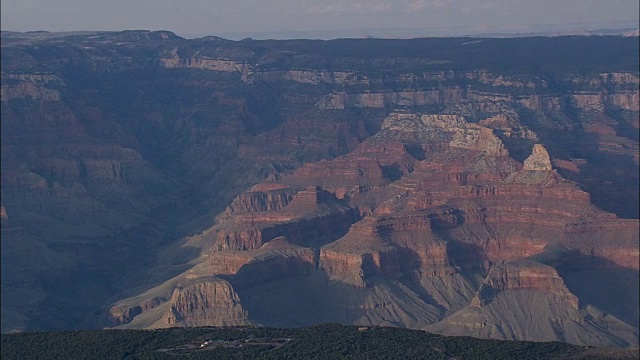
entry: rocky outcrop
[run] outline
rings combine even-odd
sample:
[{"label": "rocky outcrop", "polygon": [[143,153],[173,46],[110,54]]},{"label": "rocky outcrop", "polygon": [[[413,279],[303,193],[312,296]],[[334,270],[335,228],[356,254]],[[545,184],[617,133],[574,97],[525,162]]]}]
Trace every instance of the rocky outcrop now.
[{"label": "rocky outcrop", "polygon": [[[348,188],[359,185],[378,185],[383,184],[387,181],[384,175],[383,170],[378,162],[373,159],[363,157],[358,159],[348,158],[341,158],[330,161],[321,161],[316,163],[308,164],[298,169],[289,177],[282,179],[284,183],[295,185],[312,184],[326,188],[346,187]],[[320,178],[318,174],[324,174]]]},{"label": "rocky outcrop", "polygon": [[344,209],[333,213],[323,214],[309,218],[295,219],[289,218],[276,218],[274,222],[267,218],[263,218],[263,222],[252,226],[242,227],[242,224],[227,224],[219,230],[214,247],[219,250],[252,250],[257,249],[274,238],[283,236],[289,239],[294,244],[307,245],[325,238],[330,238],[346,229],[357,216],[356,211]]},{"label": "rocky outcrop", "polygon": [[444,133],[449,134],[450,139],[448,143],[449,147],[470,150],[476,150],[485,152],[489,155],[496,156],[508,156],[508,152],[499,138],[494,134],[492,129],[480,125],[467,123],[462,116],[456,115],[425,115],[417,116],[413,114],[393,113],[385,119],[382,126],[382,130],[406,132],[420,136],[420,141],[426,143],[435,138],[442,137]]},{"label": "rocky outcrop", "polygon": [[345,282],[362,288],[366,287],[366,279],[375,275],[392,276],[400,270],[399,258],[397,249],[388,242],[382,234],[385,230],[378,223],[378,218],[368,217],[353,225],[345,236],[337,241],[322,248],[320,252],[319,267],[325,270],[330,279]]},{"label": "rocky outcrop", "polygon": [[244,193],[235,198],[231,205],[229,206],[227,211],[231,213],[240,213],[266,211],[272,211],[279,210],[287,206],[294,196],[291,191],[281,190],[274,190],[276,191],[258,192],[254,192]]},{"label": "rocky outcrop", "polygon": [[441,214],[434,213],[430,214],[405,214],[377,216],[369,216],[353,225],[344,237],[322,248],[320,252],[320,260],[319,267],[325,270],[331,279],[348,283],[360,287],[367,287],[367,282],[371,277],[378,276],[389,278],[395,278],[402,272],[408,273],[418,270],[426,276],[434,277],[452,275],[455,271],[450,267],[447,249],[447,245],[431,232],[432,226],[443,226],[443,221],[447,221]]},{"label": "rocky outcrop", "polygon": [[455,131],[454,136],[449,145],[454,148],[459,148],[471,150],[481,150],[489,155],[500,156],[504,156],[508,155],[508,151],[498,137],[494,135],[493,131],[487,128],[476,126],[470,126],[461,131]]},{"label": "rocky outcrop", "polygon": [[[290,199],[280,211],[258,206],[241,207],[233,205],[219,217],[224,220],[217,227],[218,231],[214,248],[221,250],[255,250],[273,239],[280,237],[285,237],[292,243],[302,245],[308,245],[326,238],[330,238],[346,230],[358,216],[357,212],[340,203],[334,195],[317,187],[311,187],[295,192],[290,190]],[[233,204],[243,204],[245,198],[241,195]],[[282,199],[282,192],[278,192],[276,199]]]},{"label": "rocky outcrop", "polygon": [[367,76],[362,74],[358,74],[354,72],[346,71],[313,70],[311,69],[291,69],[282,71],[272,70],[255,71],[245,79],[246,82],[251,83],[291,81],[303,84],[314,85],[321,85],[326,84],[346,86],[352,86],[361,85],[366,86],[370,84]]},{"label": "rocky outcrop", "polygon": [[525,160],[523,170],[530,171],[551,171],[552,169],[551,161],[548,152],[542,144],[535,144],[532,151],[532,154]]},{"label": "rocky outcrop", "polygon": [[364,253],[350,253],[338,252],[327,249],[323,249],[320,256],[322,269],[326,271],[330,279],[335,280],[355,286],[359,288],[366,288],[366,279],[375,276],[393,276],[399,268],[399,258],[396,250],[390,247],[381,251],[377,251]]},{"label": "rocky outcrop", "polygon": [[627,91],[625,92],[620,92],[608,95],[606,98],[606,102],[611,104],[613,108],[617,108],[626,110],[631,111],[640,111],[640,91]]},{"label": "rocky outcrop", "polygon": [[211,274],[220,274],[224,275],[229,274],[235,274],[256,255],[249,251],[238,251],[227,250],[225,251],[215,251],[209,254],[208,259],[209,270]]},{"label": "rocky outcrop", "polygon": [[30,98],[33,100],[56,101],[60,101],[60,93],[56,90],[48,89],[42,86],[27,82],[23,82],[9,86],[3,85],[0,89],[0,101],[8,101],[14,99]]},{"label": "rocky outcrop", "polygon": [[515,261],[500,265],[492,268],[484,282],[481,286],[475,298],[471,301],[471,305],[480,307],[485,306],[495,297],[498,292],[511,290],[528,289],[551,293],[558,302],[566,302],[578,310],[578,298],[569,291],[565,285],[562,279],[554,268],[532,261]]},{"label": "rocky outcrop", "polygon": [[[8,226],[3,219],[3,329],[63,329],[93,318],[96,307],[111,308],[110,323],[124,327],[256,323],[294,327],[327,321],[389,325],[421,328],[446,319],[462,324],[462,335],[523,338],[623,344],[615,334],[634,332],[610,317],[632,312],[589,296],[573,277],[598,268],[632,281],[637,259],[637,220],[622,221],[590,204],[632,219],[637,216],[638,78],[633,56],[619,52],[635,45],[622,38],[550,38],[509,40],[524,46],[496,46],[487,59],[487,43],[468,47],[459,39],[297,41],[229,41],[218,38],[182,39],[168,32],[133,31],[120,33],[2,35],[2,204],[11,215]],[[500,267],[540,255],[555,245],[575,251],[586,265],[572,268],[562,262],[549,262],[580,301],[577,310],[550,269]],[[616,49],[616,62],[575,55],[578,60],[545,56],[548,45],[565,47],[573,55]],[[482,307],[467,306],[490,272],[492,276],[483,287],[495,293]],[[103,301],[129,296],[135,288],[149,290],[108,307]],[[537,51],[544,72],[520,50]],[[617,290],[616,298],[633,299],[629,291]],[[591,335],[572,337],[580,329]]]},{"label": "rocky outcrop", "polygon": [[[435,303],[450,312],[462,335],[479,327],[485,336],[496,337],[494,327],[508,328],[532,339],[548,339],[547,331],[529,333],[511,322],[520,315],[508,312],[503,320],[496,309],[523,296],[532,296],[544,303],[548,314],[558,311],[563,319],[581,324],[586,321],[577,296],[572,293],[554,267],[532,259],[545,254],[545,248],[563,246],[625,265],[637,252],[633,244],[619,241],[612,247],[596,245],[601,236],[627,239],[633,231],[628,224],[591,206],[589,195],[553,170],[548,150],[536,143],[531,154],[522,164],[513,159],[494,130],[484,125],[468,123],[461,115],[427,115],[398,111],[386,118],[379,133],[364,142],[354,152],[330,161],[320,161],[253,187],[235,200],[225,213],[218,217],[217,239],[208,258],[208,273],[224,276],[242,292],[281,286],[289,281],[298,283],[321,277],[332,287],[373,294],[341,319],[349,319],[364,310],[368,319],[397,319],[402,316],[391,314],[407,306],[428,307],[429,323],[415,322],[428,326],[441,316],[431,308]],[[490,312],[488,319],[469,322],[456,318],[458,314]],[[485,124],[503,128],[510,119],[498,117]],[[476,288],[459,278],[484,277]],[[393,165],[397,173],[391,178],[386,167]],[[411,300],[416,293],[431,301]],[[263,308],[252,299],[251,308]],[[400,324],[412,324],[411,320],[405,319]],[[434,330],[447,331],[436,324]]]},{"label": "rocky outcrop", "polygon": [[177,54],[177,50],[173,50],[168,56],[160,58],[160,61],[163,66],[167,68],[193,68],[213,71],[246,73],[251,70],[251,66],[247,63],[238,61],[232,59],[212,58],[202,56],[182,57]]},{"label": "rocky outcrop", "polygon": [[129,323],[137,316],[143,313],[156,307],[161,304],[166,302],[168,300],[166,298],[155,297],[145,300],[139,304],[131,307],[124,307],[116,306],[112,307],[109,311],[109,316],[112,323],[111,326],[116,326]]},{"label": "rocky outcrop", "polygon": [[499,131],[499,133],[507,138],[512,138],[520,140],[526,139],[527,140],[535,141],[539,140],[537,134],[525,126],[520,124],[519,120],[519,116],[516,115],[515,119],[505,114],[500,113],[482,120],[477,124]]},{"label": "rocky outcrop", "polygon": [[604,107],[603,96],[599,93],[580,93],[576,94],[572,94],[571,99],[574,106],[581,111],[586,112],[600,112],[604,111],[605,105]]},{"label": "rocky outcrop", "polygon": [[199,280],[192,284],[187,284],[175,289],[170,300],[170,307],[163,317],[163,321],[170,326],[235,326],[251,324],[248,314],[242,307],[238,295],[229,283],[220,279]]},{"label": "rocky outcrop", "polygon": [[[568,239],[570,225],[584,214],[598,217],[597,211],[589,206],[589,195],[563,179],[552,170],[549,154],[541,144],[535,144],[530,157],[521,165],[509,158],[509,153],[493,130],[477,124],[470,124],[460,115],[420,115],[403,112],[394,112],[384,120],[381,132],[365,142],[354,153],[338,159],[305,166],[279,181],[286,184],[316,183],[335,189],[345,189],[341,197],[349,198],[349,206],[356,206],[361,213],[371,206],[371,214],[353,225],[345,236],[320,249],[319,266],[331,279],[363,288],[375,277],[393,278],[399,274],[417,271],[432,277],[452,275],[456,272],[450,264],[460,262],[459,246],[448,246],[442,235],[476,247],[484,254],[471,260],[474,269],[486,269],[488,262],[499,263],[528,257],[541,253],[546,245]],[[385,181],[371,182],[367,191],[357,190],[356,184],[366,185],[365,171],[346,171],[342,170],[377,162],[399,165],[401,177],[385,190]],[[295,195],[288,206],[313,213],[321,202],[318,190],[306,190]],[[406,145],[422,146],[440,138],[446,146],[421,148],[427,159],[421,160],[408,155]],[[247,249],[258,249],[257,244],[267,244],[262,238],[270,229],[258,230],[254,227],[247,229],[247,239],[239,242],[256,243]],[[263,218],[277,220],[276,213],[285,218],[289,213],[285,207]],[[456,235],[460,228],[474,227],[475,236]],[[296,237],[293,233],[282,232],[268,236]],[[237,214],[228,219],[240,224],[244,218]],[[312,174],[329,174],[329,180],[316,176]],[[514,231],[524,226],[531,230]],[[278,225],[280,230],[286,229],[285,225]]]},{"label": "rocky outcrop", "polygon": [[260,249],[251,253],[252,259],[238,269],[234,278],[235,282],[240,286],[249,286],[268,283],[270,281],[285,279],[290,277],[307,275],[316,270],[317,262],[316,250],[299,246],[289,243],[286,238],[281,237],[271,241]]},{"label": "rocky outcrop", "polygon": [[1,225],[4,229],[9,223],[9,218],[6,209],[3,205],[0,205],[0,217]]},{"label": "rocky outcrop", "polygon": [[418,106],[437,105],[441,104],[448,105],[462,100],[466,95],[466,89],[454,86],[431,90],[414,91],[410,90],[398,92],[377,92],[355,93],[337,92],[326,95],[315,104],[319,109],[334,110],[341,110],[351,108],[384,108],[390,106]]},{"label": "rocky outcrop", "polygon": [[293,275],[300,271],[304,273],[310,268],[315,268],[315,254],[312,249],[303,247],[290,243],[286,237],[277,237],[257,249],[246,251],[229,250],[223,251],[219,250],[213,251],[208,254],[208,274],[217,275],[250,274],[251,279],[245,279],[245,281],[257,282],[264,281],[270,277],[279,278]]},{"label": "rocky outcrop", "polygon": [[58,90],[65,85],[63,80],[56,75],[44,73],[38,73],[34,74],[24,73],[15,74],[2,72],[1,76],[2,80],[2,84],[0,88],[0,101],[4,102],[16,99],[21,99],[30,98],[31,100],[54,101],[60,101],[61,96]]}]

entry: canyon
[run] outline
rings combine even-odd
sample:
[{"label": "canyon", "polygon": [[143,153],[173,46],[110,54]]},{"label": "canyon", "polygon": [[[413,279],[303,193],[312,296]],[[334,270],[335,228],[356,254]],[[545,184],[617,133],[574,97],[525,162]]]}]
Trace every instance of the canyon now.
[{"label": "canyon", "polygon": [[184,39],[164,30],[64,34],[2,33],[2,332],[112,327],[131,328],[250,325],[296,327],[328,322],[405,327],[445,334],[509,340],[562,341],[583,345],[638,347],[638,316],[639,86],[637,38],[585,37],[486,39],[481,43],[465,45],[467,39],[231,41],[215,37]]}]

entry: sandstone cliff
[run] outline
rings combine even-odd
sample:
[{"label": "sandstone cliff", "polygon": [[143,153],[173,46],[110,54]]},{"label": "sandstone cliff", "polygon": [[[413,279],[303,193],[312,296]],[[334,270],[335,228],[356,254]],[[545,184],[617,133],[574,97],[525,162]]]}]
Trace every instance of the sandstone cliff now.
[{"label": "sandstone cliff", "polygon": [[[258,323],[266,325],[297,326],[329,321],[423,328],[456,315],[480,314],[483,320],[456,321],[495,330],[474,332],[466,324],[459,333],[477,336],[567,340],[579,343],[630,345],[639,324],[633,321],[637,272],[638,134],[637,39],[588,37],[584,38],[487,39],[479,46],[462,46],[464,39],[289,41],[230,41],[218,38],[184,39],[163,30],[66,34],[50,33],[2,34],[2,204],[10,218],[2,222],[2,331],[114,326],[143,327],[213,323]],[[525,276],[508,267],[526,258],[545,256],[553,246],[566,247],[572,255],[541,263],[553,268],[579,304],[576,310],[552,268],[536,267]],[[482,286],[498,294],[480,308],[470,305]],[[521,305],[540,314],[540,322],[528,322]],[[599,296],[599,288],[624,300],[616,303]],[[488,275],[501,273],[508,272],[484,285]],[[616,58],[592,56],[616,52]],[[530,323],[534,332],[517,327]],[[523,46],[504,46],[511,40]]]},{"label": "sandstone cliff", "polygon": [[556,270],[551,267],[531,261],[515,261],[500,265],[492,268],[480,288],[475,298],[471,301],[471,305],[482,307],[490,303],[497,293],[502,291],[524,289],[532,289],[552,294],[556,302],[565,302],[578,310],[578,298],[569,292],[562,279],[558,274]]},{"label": "sandstone cliff", "polygon": [[207,281],[201,280],[188,285],[178,287],[174,292],[170,300],[171,305],[162,320],[169,326],[234,326],[251,324],[248,318],[248,313],[243,309],[237,294],[228,282],[217,279]]},{"label": "sandstone cliff", "polygon": [[536,144],[533,149],[532,154],[525,160],[523,170],[536,171],[548,171],[552,170],[551,161],[548,153],[546,149],[540,144]]},{"label": "sandstone cliff", "polygon": [[[469,123],[460,115],[426,115],[396,112],[385,119],[380,132],[363,143],[352,153],[337,159],[304,166],[288,175],[255,186],[235,199],[225,213],[218,218],[218,237],[208,258],[208,273],[223,274],[249,298],[249,307],[258,313],[256,319],[269,322],[261,313],[266,310],[254,296],[267,288],[278,289],[288,281],[295,283],[307,281],[340,294],[331,305],[318,305],[322,312],[355,307],[334,319],[362,324],[385,323],[424,328],[441,332],[507,339],[560,340],[582,343],[634,344],[634,330],[627,317],[618,318],[590,307],[570,291],[551,260],[535,260],[547,256],[549,247],[561,246],[622,266],[634,266],[627,261],[637,257],[637,246],[630,241],[636,225],[601,211],[590,204],[590,197],[572,182],[562,178],[553,168],[549,153],[543,145],[535,143],[523,165],[514,160],[492,128]],[[527,320],[511,308],[524,297],[538,300],[542,305],[527,302],[524,310],[542,314],[540,318]],[[322,217],[328,212],[343,229],[339,232],[325,233]],[[273,324],[297,324],[293,317],[278,312]],[[397,176],[391,179],[379,170],[388,164],[397,164]],[[595,241],[600,236],[621,239],[604,244]],[[351,292],[361,294],[351,301],[340,298]],[[184,314],[184,321],[198,321],[198,315]],[[410,320],[410,312],[422,313],[424,318]],[[579,241],[575,234],[596,230]],[[307,233],[306,224],[321,232]],[[342,209],[353,208],[362,218]],[[329,178],[313,177],[314,173],[327,174]],[[202,307],[195,299],[192,303],[195,308]],[[325,242],[309,241],[325,237]],[[591,271],[588,266],[576,272]],[[295,314],[305,313],[302,306]],[[589,320],[596,312],[598,320]],[[315,184],[305,189],[295,187]],[[442,142],[434,147],[433,140]]]}]

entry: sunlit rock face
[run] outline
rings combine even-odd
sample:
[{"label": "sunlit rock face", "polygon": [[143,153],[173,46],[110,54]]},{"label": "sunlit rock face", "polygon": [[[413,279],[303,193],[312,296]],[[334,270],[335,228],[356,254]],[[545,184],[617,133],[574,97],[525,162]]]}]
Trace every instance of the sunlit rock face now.
[{"label": "sunlit rock face", "polygon": [[[72,35],[3,33],[1,101],[2,173],[2,331],[118,326],[134,328],[244,324],[296,326],[327,322],[399,326],[481,337],[565,341],[593,345],[637,346],[638,312],[638,103],[637,40],[620,38],[485,39],[475,47],[461,46],[461,39],[294,41],[229,41],[217,38],[183,39],[168,32],[131,31]],[[621,48],[629,50],[615,60],[576,55],[596,49],[602,54]],[[540,59],[504,51],[504,41],[516,41]],[[526,319],[517,309],[523,308],[536,315]],[[612,294],[613,302],[599,295]]]},{"label": "sunlit rock face", "polygon": [[[523,164],[513,159],[492,128],[470,123],[460,115],[428,115],[404,112],[390,114],[383,122],[382,129],[350,153],[337,158],[304,165],[291,173],[258,184],[238,196],[220,217],[210,233],[216,233],[205,270],[198,276],[223,276],[237,288],[238,299],[248,311],[247,319],[258,319],[277,326],[287,316],[285,307],[272,318],[260,315],[266,305],[253,303],[255,295],[277,290],[308,302],[305,286],[321,287],[334,310],[344,307],[359,309],[331,315],[334,320],[364,324],[387,323],[442,332],[504,339],[521,338],[541,340],[557,339],[558,325],[570,335],[564,339],[578,343],[633,344],[634,332],[631,317],[615,318],[617,328],[589,322],[589,311],[573,291],[575,278],[592,271],[626,272],[627,277],[637,271],[638,247],[632,240],[638,233],[637,221],[620,219],[591,205],[589,195],[553,169],[551,157],[543,145],[534,144]],[[516,310],[498,304],[513,306],[524,296],[538,299],[548,305],[537,310],[532,303],[523,310],[542,313],[533,323],[523,321]],[[181,326],[202,321],[198,314],[206,313],[208,308],[195,298],[188,307],[202,310],[183,314]],[[399,164],[395,178],[384,176],[382,164]],[[144,327],[143,317],[133,319],[126,327]],[[421,318],[410,320],[404,314],[421,313]],[[313,321],[303,317],[297,324]]]}]

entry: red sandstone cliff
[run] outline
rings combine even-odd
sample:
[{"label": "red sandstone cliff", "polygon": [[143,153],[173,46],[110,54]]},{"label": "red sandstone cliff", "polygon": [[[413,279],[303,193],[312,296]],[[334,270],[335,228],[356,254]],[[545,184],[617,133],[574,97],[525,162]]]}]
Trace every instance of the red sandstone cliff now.
[{"label": "red sandstone cliff", "polygon": [[[571,334],[571,341],[623,342],[629,339],[628,330],[590,330],[584,339],[574,333],[577,326],[589,326],[584,308],[554,267],[566,262],[527,260],[547,254],[549,248],[560,246],[619,266],[637,268],[632,262],[638,255],[637,245],[630,238],[637,233],[637,223],[619,219],[592,206],[589,195],[558,174],[547,149],[541,144],[534,144],[523,164],[515,161],[493,129],[477,124],[469,124],[460,116],[437,116],[397,113],[386,118],[381,131],[353,152],[335,160],[306,165],[288,175],[257,185],[234,200],[225,213],[218,217],[217,237],[208,258],[206,274],[224,274],[243,291],[265,284],[276,284],[285,279],[304,279],[318,273],[325,274],[329,283],[343,284],[380,300],[372,308],[365,300],[361,308],[369,318],[409,321],[403,316],[388,313],[398,305],[389,299],[399,295],[384,284],[413,284],[416,296],[426,296],[453,315],[450,321],[444,311],[435,316],[432,309],[427,317],[441,316],[444,324],[461,324],[458,334],[471,334],[478,328],[480,336],[497,337],[495,331],[512,332],[502,338],[554,339],[549,328],[564,329]],[[516,314],[500,314],[496,307],[530,293],[544,300],[549,307],[542,313],[553,312],[553,302],[558,302],[559,320],[571,325],[548,325],[546,315],[533,325],[541,328],[533,332],[522,329]],[[203,323],[207,309],[197,297],[184,297],[178,301],[174,292],[170,308],[179,308],[183,323]],[[456,319],[475,307],[492,312],[478,326]],[[392,179],[380,170],[391,164],[396,164],[398,173]],[[473,297],[469,292],[475,285],[464,276],[482,277]],[[439,324],[432,328],[446,333]],[[619,319],[611,320],[624,327]],[[583,271],[593,268],[586,264]]]}]

